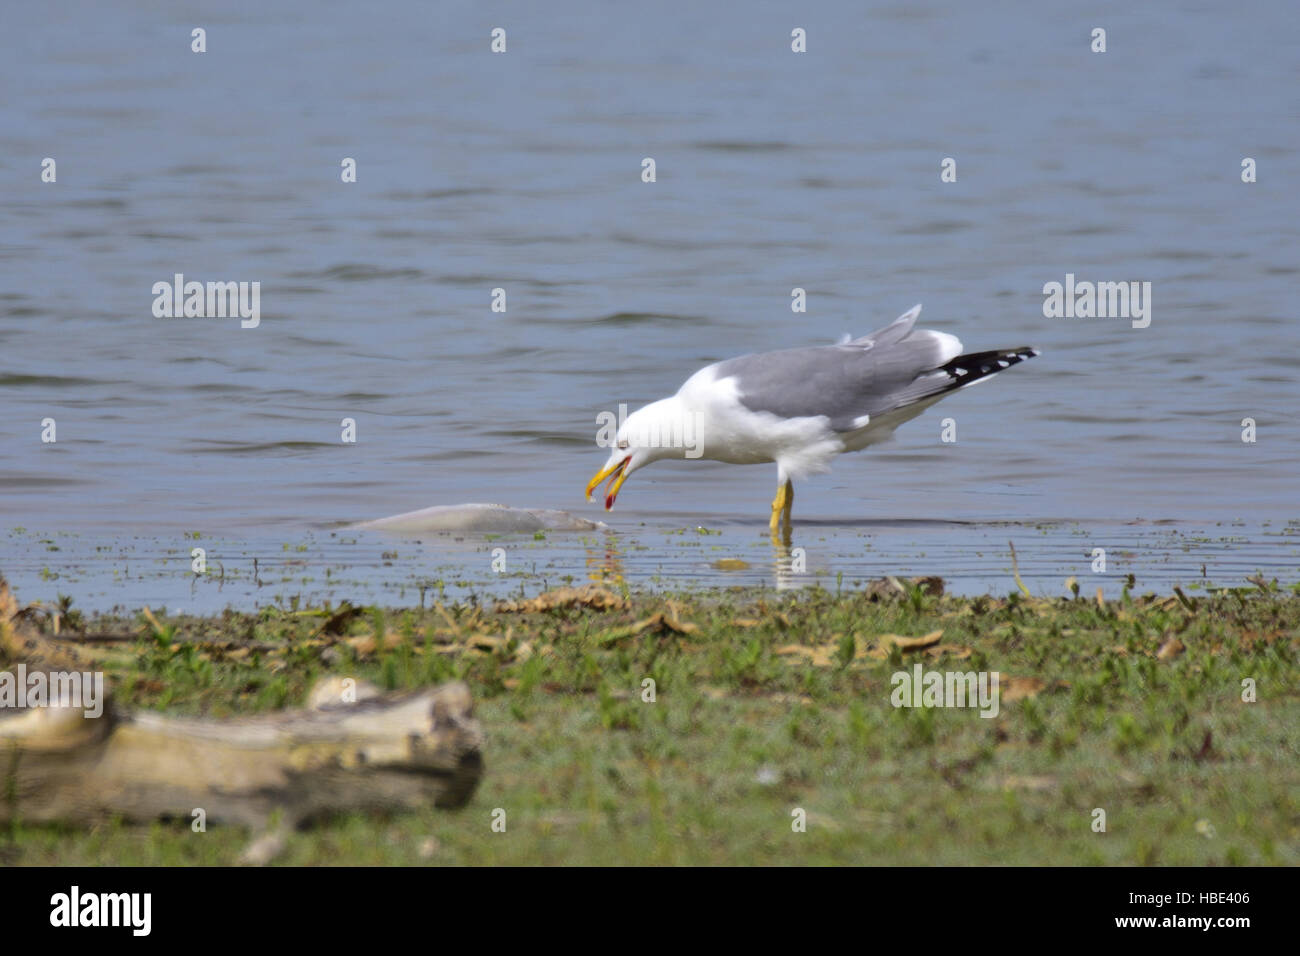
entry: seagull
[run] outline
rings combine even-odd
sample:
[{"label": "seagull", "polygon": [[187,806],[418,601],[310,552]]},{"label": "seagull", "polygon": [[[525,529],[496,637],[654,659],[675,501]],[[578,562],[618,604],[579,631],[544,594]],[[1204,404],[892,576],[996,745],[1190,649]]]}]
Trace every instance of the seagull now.
[{"label": "seagull", "polygon": [[625,418],[617,430],[616,447],[586,488],[587,499],[608,478],[604,509],[610,511],[623,484],[632,473],[659,459],[706,459],[738,464],[776,463],[778,484],[768,527],[775,542],[780,527],[789,543],[795,479],[828,471],[835,456],[884,441],[899,427],[944,397],[1039,354],[1037,348],[1025,347],[965,353],[957,337],[943,332],[913,329],[922,307],[918,304],[887,326],[865,336],[834,345],[798,348],[751,354],[709,365],[693,374],[674,395],[646,405]]}]

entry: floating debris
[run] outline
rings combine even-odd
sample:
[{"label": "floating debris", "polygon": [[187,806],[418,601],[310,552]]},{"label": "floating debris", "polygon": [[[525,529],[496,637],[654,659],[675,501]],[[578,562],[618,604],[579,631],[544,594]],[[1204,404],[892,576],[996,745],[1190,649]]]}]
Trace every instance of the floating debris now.
[{"label": "floating debris", "polygon": [[350,527],[359,530],[377,530],[401,533],[534,533],[540,531],[580,531],[599,530],[607,527],[603,522],[591,521],[563,511],[543,509],[520,509],[498,504],[469,503],[456,505],[436,506],[357,524]]}]

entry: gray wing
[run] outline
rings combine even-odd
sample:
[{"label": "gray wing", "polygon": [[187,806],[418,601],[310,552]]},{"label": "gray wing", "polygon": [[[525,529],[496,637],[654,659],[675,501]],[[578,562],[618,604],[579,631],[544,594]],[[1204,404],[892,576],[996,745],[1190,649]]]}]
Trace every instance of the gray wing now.
[{"label": "gray wing", "polygon": [[826,416],[833,430],[844,432],[862,428],[872,418],[934,396],[961,384],[941,368],[961,354],[961,344],[953,335],[912,328],[920,312],[919,304],[890,325],[868,335],[836,346],[802,348],[747,355],[712,366],[716,378],[734,378],[741,403],[752,411],[766,411],[784,418]]}]

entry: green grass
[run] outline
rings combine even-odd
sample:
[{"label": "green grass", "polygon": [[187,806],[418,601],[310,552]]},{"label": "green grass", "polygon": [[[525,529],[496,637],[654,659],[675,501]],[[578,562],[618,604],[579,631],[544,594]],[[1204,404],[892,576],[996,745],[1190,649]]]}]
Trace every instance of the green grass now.
[{"label": "green grass", "polygon": [[[120,702],[130,706],[220,717],[297,705],[317,678],[333,672],[397,689],[456,679],[469,682],[486,735],[485,776],[473,800],[462,810],[396,814],[386,819],[349,815],[291,836],[281,864],[1073,864],[1300,864],[1300,693],[1295,662],[1300,633],[1300,597],[1262,586],[1254,593],[1226,592],[1194,599],[1142,597],[1101,604],[1089,599],[953,598],[898,591],[632,595],[619,611],[569,607],[534,613],[497,613],[472,604],[429,610],[363,608],[334,614],[272,610],[150,622],[100,616],[82,622],[87,632],[129,636],[103,652],[102,664]],[[0,860],[23,864],[231,864],[255,833],[216,826],[194,834],[185,820],[142,827],[111,822],[87,829],[17,825],[0,835]],[[890,676],[918,662],[928,670],[999,671],[1004,697],[998,717],[983,719],[975,709],[895,709]],[[939,644],[904,653],[879,635],[919,636],[943,630]],[[1106,833],[1092,831],[1095,808],[1106,811]],[[1242,680],[1255,681],[1257,701],[1243,702]],[[348,640],[390,634],[386,648]],[[795,809],[806,812],[806,833],[791,829]],[[496,808],[505,810],[505,833],[491,829]],[[655,702],[641,699],[646,679],[655,681]],[[664,614],[639,632],[632,625]]]}]

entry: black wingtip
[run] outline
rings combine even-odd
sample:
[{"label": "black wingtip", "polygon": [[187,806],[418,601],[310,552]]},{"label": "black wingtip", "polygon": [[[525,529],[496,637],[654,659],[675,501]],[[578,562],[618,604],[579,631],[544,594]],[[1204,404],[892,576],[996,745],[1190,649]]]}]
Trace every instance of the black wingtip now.
[{"label": "black wingtip", "polygon": [[1025,346],[1016,348],[994,350],[960,355],[940,368],[953,379],[953,387],[961,387],[998,373],[1014,365],[1039,355],[1041,350],[1036,347]]}]

